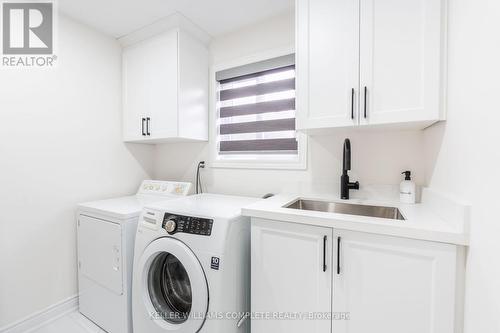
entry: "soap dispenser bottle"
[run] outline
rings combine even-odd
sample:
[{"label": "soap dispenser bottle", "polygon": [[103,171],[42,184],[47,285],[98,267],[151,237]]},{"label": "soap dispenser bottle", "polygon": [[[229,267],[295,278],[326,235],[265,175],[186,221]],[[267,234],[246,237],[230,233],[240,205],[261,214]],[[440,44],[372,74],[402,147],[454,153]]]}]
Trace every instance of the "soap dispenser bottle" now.
[{"label": "soap dispenser bottle", "polygon": [[411,179],[411,171],[405,171],[401,173],[405,175],[405,180],[400,183],[400,202],[403,203],[410,204],[414,204],[415,202],[416,195],[415,194],[416,190],[416,186],[415,184]]}]

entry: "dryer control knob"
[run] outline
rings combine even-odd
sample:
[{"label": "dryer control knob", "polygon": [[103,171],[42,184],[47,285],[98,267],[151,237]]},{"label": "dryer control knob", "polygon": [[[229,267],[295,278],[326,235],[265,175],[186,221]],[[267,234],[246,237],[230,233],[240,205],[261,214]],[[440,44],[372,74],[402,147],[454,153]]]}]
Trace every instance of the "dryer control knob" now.
[{"label": "dryer control knob", "polygon": [[165,224],[165,230],[169,233],[171,233],[175,231],[177,226],[176,222],[173,220],[168,220]]}]

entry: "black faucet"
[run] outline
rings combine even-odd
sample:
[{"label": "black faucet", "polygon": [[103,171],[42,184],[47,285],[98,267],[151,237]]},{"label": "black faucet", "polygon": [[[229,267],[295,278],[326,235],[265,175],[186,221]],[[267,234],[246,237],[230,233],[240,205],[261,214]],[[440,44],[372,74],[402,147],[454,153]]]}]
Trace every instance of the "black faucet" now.
[{"label": "black faucet", "polygon": [[348,170],[351,170],[351,152],[350,141],[347,137],[344,142],[343,151],[343,169],[341,177],[341,199],[345,199],[345,200],[349,199],[349,190],[354,189],[359,190],[359,181],[354,182],[349,182]]}]

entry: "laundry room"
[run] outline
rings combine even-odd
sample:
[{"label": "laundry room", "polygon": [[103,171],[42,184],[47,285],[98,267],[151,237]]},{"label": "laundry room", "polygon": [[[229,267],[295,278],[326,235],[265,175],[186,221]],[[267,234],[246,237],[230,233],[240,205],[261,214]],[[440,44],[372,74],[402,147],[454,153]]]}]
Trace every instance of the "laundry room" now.
[{"label": "laundry room", "polygon": [[306,333],[449,333],[500,333],[500,265],[492,254],[500,252],[496,188],[500,185],[495,173],[500,166],[496,76],[500,74],[500,2],[493,0],[181,0],[30,0],[3,0],[0,4],[0,157],[0,196],[5,214],[0,220],[0,333]]}]

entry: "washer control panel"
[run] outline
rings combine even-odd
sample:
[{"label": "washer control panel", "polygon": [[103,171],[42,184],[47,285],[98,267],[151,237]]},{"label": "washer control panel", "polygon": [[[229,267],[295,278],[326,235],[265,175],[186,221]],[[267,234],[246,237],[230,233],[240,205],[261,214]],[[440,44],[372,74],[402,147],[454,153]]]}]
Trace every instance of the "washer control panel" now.
[{"label": "washer control panel", "polygon": [[210,236],[212,231],[213,219],[209,219],[189,216],[176,215],[168,213],[165,213],[163,221],[162,226],[167,232],[168,234],[183,233],[193,234],[197,235],[206,236]]}]

